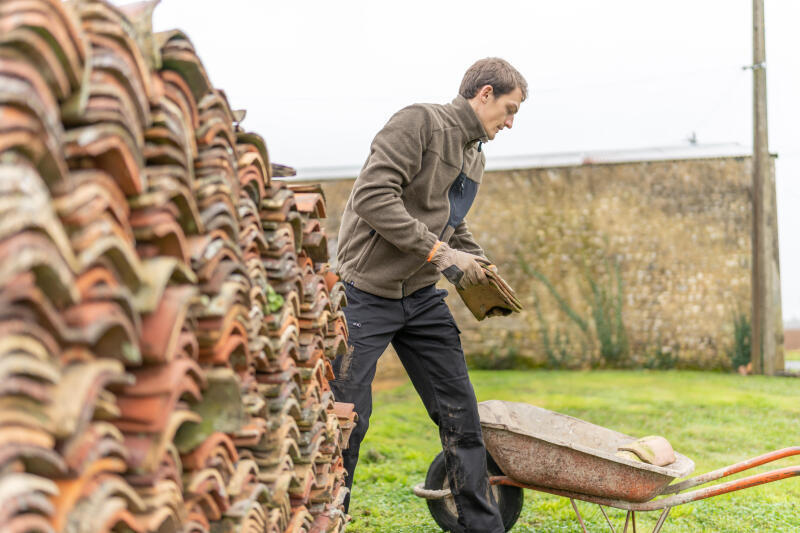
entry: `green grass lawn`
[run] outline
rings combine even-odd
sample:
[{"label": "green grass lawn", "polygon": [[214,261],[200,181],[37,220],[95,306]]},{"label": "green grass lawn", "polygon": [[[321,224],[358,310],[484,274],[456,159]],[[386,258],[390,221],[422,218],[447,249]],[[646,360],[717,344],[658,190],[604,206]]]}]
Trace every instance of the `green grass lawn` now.
[{"label": "green grass lawn", "polygon": [[[479,401],[493,399],[525,402],[573,416],[634,436],[665,435],[675,449],[694,460],[699,474],[779,448],[800,444],[800,380],[789,378],[744,377],[731,374],[668,371],[638,372],[476,371],[471,373]],[[369,433],[362,446],[350,512],[354,518],[347,531],[368,533],[439,532],[424,501],[413,496],[410,487],[424,480],[429,463],[440,450],[437,432],[411,385],[377,393]],[[794,478],[674,508],[663,531],[668,532],[800,532],[800,478]],[[581,532],[568,500],[526,490],[525,506],[513,532]],[[609,531],[596,506],[578,503],[590,531]],[[658,513],[642,513],[638,518],[639,531],[651,531]],[[800,463],[796,456],[738,476]],[[612,510],[611,517],[620,532],[625,513]]]}]

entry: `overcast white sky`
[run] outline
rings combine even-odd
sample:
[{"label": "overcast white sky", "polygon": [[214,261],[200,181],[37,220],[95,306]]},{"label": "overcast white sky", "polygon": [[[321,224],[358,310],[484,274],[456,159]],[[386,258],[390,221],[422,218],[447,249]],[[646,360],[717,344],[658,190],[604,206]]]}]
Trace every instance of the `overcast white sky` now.
[{"label": "overcast white sky", "polygon": [[[162,0],[153,19],[157,30],[182,28],[193,42],[215,86],[225,90],[233,107],[249,110],[243,126],[264,135],[273,160],[299,168],[361,165],[373,136],[395,110],[414,102],[447,102],[455,96],[464,70],[477,58],[499,55],[514,64],[528,80],[530,92],[510,131],[504,131],[486,147],[487,157],[603,149],[683,145],[694,130],[700,143],[735,142],[752,146],[752,74],[740,68],[752,62],[752,0],[622,0],[432,1],[406,0],[402,2],[348,1]],[[800,131],[800,71],[798,67],[800,0],[765,0],[770,150],[777,153],[777,186],[784,319],[800,317],[800,240],[794,232],[800,222]]]}]

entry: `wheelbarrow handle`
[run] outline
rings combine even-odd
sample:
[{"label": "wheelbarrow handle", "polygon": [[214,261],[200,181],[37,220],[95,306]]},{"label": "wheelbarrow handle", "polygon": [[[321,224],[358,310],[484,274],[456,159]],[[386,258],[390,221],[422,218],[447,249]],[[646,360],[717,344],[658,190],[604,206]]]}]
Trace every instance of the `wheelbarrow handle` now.
[{"label": "wheelbarrow handle", "polygon": [[653,511],[672,507],[768,483],[800,475],[800,466],[793,466],[757,474],[744,478],[726,482],[686,493],[675,495],[640,503],[575,493],[570,491],[521,483],[506,476],[492,476],[489,481],[493,485],[510,485],[579,500],[586,502],[609,506],[628,511]]},{"label": "wheelbarrow handle", "polygon": [[744,461],[709,472],[666,487],[661,495],[676,494],[688,489],[747,470],[765,464],[779,460],[791,456],[800,455],[800,447],[789,447],[767,453]]},{"label": "wheelbarrow handle", "polygon": [[673,495],[662,499],[654,500],[644,505],[649,505],[656,509],[675,506],[749,488],[760,485],[765,484],[800,475],[800,466],[793,466],[756,474],[743,478],[719,484],[685,493]]}]

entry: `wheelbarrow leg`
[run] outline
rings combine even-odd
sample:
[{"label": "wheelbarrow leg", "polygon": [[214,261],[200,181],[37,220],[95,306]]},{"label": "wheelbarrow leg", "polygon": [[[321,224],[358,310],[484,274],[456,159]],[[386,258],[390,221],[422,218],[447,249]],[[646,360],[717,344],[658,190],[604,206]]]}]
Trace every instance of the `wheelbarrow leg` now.
[{"label": "wheelbarrow leg", "polygon": [[[587,529],[580,513],[574,499],[570,498],[570,501],[577,516],[584,533],[588,533]],[[612,533],[616,533],[615,529],[611,523],[605,510],[602,505],[598,505],[605,519],[609,526]],[[627,521],[626,526],[627,528]]]},{"label": "wheelbarrow leg", "polygon": [[597,504],[600,509],[604,517],[610,528],[612,533],[616,533],[616,531],[613,525],[612,525],[608,516],[602,505]]},{"label": "wheelbarrow leg", "polygon": [[629,523],[632,523],[633,532],[636,533],[635,511],[628,510],[626,515],[626,519],[623,531],[623,533],[627,533]]},{"label": "wheelbarrow leg", "polygon": [[662,512],[659,518],[653,531],[653,533],[659,533],[662,527],[665,522],[668,515],[671,509],[670,507],[666,507]]},{"label": "wheelbarrow leg", "polygon": [[[652,533],[659,533],[661,530],[669,514],[671,507],[665,507],[661,513]],[[629,523],[632,524],[632,529],[633,533],[636,533],[636,524],[635,511],[627,511],[625,525],[622,533],[627,533]],[[587,529],[580,513],[574,499],[570,498],[570,501],[577,516],[584,533],[588,533]],[[612,532],[615,533],[615,529],[610,520],[603,506],[598,504],[598,505]]]},{"label": "wheelbarrow leg", "polygon": [[584,533],[588,533],[588,530],[587,530],[581,515],[574,500],[575,499],[570,498],[570,501],[577,516],[581,526]]}]

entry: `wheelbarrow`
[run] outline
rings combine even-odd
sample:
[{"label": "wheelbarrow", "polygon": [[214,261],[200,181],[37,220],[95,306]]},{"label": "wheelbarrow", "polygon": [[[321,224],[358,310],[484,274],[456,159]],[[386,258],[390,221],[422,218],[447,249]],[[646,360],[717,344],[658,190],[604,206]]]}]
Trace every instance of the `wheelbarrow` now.
[{"label": "wheelbarrow", "polygon": [[[800,447],[791,447],[775,451],[676,483],[671,483],[692,473],[695,466],[692,460],[678,453],[674,462],[662,467],[616,456],[619,447],[631,442],[634,438],[579,419],[527,404],[491,400],[479,404],[479,412],[487,454],[489,482],[500,511],[506,531],[510,530],[518,518],[523,504],[523,488],[569,498],[583,531],[588,532],[575,500],[598,505],[611,531],[616,531],[604,507],[611,507],[627,511],[622,533],[627,533],[630,525],[636,533],[636,512],[661,511],[652,533],[659,533],[672,507],[800,475],[800,466],[782,468],[686,492],[690,489],[783,458],[800,454]],[[445,531],[459,531],[456,508],[449,489],[443,457],[441,452],[430,465],[425,483],[414,487],[414,494],[425,499],[436,523]]]}]

